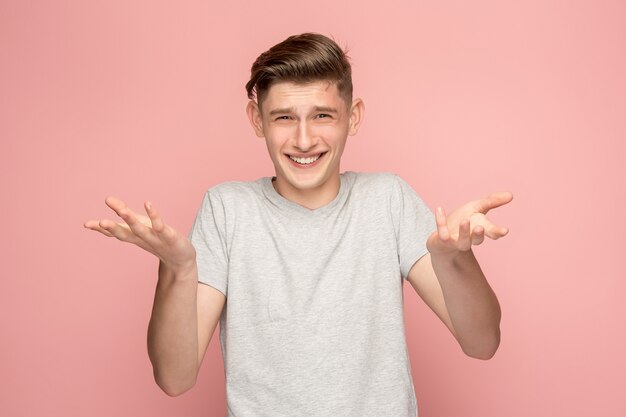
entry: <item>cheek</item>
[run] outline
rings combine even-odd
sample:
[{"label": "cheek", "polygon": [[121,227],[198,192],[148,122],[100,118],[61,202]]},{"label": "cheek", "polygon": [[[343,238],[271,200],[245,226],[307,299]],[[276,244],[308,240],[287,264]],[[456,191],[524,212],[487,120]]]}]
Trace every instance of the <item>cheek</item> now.
[{"label": "cheek", "polygon": [[329,129],[325,132],[325,137],[327,137],[329,141],[331,141],[335,144],[342,144],[346,139],[348,133],[348,129],[342,126],[340,127],[336,127]]},{"label": "cheek", "polygon": [[282,149],[284,141],[277,137],[273,135],[271,136],[265,136],[266,141],[266,145],[272,159],[278,158],[277,154],[282,154]]},{"label": "cheek", "polygon": [[324,125],[316,126],[311,132],[315,134],[324,138],[329,141],[335,142],[339,140],[346,135],[347,131],[344,126],[332,125]]},{"label": "cheek", "polygon": [[267,129],[265,139],[271,144],[273,148],[279,148],[283,146],[288,141],[290,137],[293,137],[292,129],[284,128],[275,128],[271,129]]}]

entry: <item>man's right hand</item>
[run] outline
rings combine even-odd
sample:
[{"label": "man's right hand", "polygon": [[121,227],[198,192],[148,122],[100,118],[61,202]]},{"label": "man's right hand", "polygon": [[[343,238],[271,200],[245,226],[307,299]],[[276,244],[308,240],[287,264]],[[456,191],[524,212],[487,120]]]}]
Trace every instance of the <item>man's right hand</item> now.
[{"label": "man's right hand", "polygon": [[97,220],[89,220],[84,223],[84,227],[101,233],[109,237],[114,237],[122,241],[134,244],[158,257],[170,270],[180,272],[195,267],[196,257],[195,249],[188,238],[178,233],[175,229],[164,223],[155,208],[147,201],[144,205],[148,216],[136,214],[122,201],[113,197],[106,197],[105,202],[124,222],[116,222],[107,219]]}]

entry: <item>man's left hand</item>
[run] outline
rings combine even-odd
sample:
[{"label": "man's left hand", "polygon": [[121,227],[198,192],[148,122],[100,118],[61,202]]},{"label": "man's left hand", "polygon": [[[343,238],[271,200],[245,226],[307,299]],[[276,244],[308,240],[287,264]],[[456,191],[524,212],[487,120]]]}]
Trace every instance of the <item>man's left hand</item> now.
[{"label": "man's left hand", "polygon": [[481,199],[471,201],[461,206],[446,216],[442,207],[438,207],[435,214],[437,229],[427,240],[427,248],[432,255],[454,255],[459,252],[464,252],[470,250],[472,245],[478,245],[483,242],[485,236],[494,240],[504,236],[508,233],[508,228],[496,225],[489,220],[486,215],[488,211],[506,204],[513,200],[512,192],[498,192]]}]

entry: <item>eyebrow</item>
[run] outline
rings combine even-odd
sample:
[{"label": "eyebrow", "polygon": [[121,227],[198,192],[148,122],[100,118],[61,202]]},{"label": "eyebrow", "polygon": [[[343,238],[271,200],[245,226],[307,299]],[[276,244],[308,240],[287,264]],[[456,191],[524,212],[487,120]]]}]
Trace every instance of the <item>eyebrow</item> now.
[{"label": "eyebrow", "polygon": [[[295,108],[291,107],[287,108],[283,108],[275,109],[270,111],[270,116],[278,114],[283,114],[290,113],[294,112]],[[315,112],[319,112],[338,113],[337,109],[332,107],[324,106],[315,106],[314,109]]]}]

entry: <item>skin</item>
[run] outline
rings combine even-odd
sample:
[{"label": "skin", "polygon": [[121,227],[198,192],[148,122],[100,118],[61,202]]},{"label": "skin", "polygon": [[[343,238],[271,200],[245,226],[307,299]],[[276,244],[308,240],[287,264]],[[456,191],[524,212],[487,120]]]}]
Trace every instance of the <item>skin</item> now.
[{"label": "skin", "polygon": [[212,287],[198,282],[195,250],[188,238],[164,222],[160,215],[149,201],[144,204],[148,216],[135,213],[122,201],[113,197],[106,197],[105,202],[124,222],[115,222],[107,219],[86,221],[84,227],[125,242],[134,244],[159,258],[158,278],[152,312],[148,328],[147,342],[149,357],[153,366],[155,382],[169,396],[178,396],[195,386],[199,369],[222,312],[226,299],[225,295]]},{"label": "skin", "polygon": [[[84,227],[121,241],[133,244],[154,255],[159,259],[158,279],[152,313],[148,329],[148,352],[157,384],[170,396],[180,395],[195,385],[199,369],[226,302],[226,297],[216,289],[198,282],[195,248],[187,238],[166,223],[150,202],[144,204],[147,216],[134,212],[120,199],[108,196],[104,202],[123,220],[117,222],[107,219],[85,221]],[[271,87],[260,108],[254,100],[248,103],[246,112],[256,135],[264,138],[276,173],[275,188],[284,198],[313,210],[331,202],[338,193],[340,185],[340,162],[347,138],[356,134],[363,119],[364,105],[360,98],[346,104],[333,82],[320,81],[306,84],[278,83]],[[502,192],[465,203],[447,215],[440,206],[436,211],[437,230],[427,239],[428,253],[415,263],[407,278],[417,293],[449,329],[467,355],[482,359],[489,359],[498,348],[500,339],[500,306],[472,252],[472,246],[482,244],[485,238],[498,239],[508,234],[508,229],[494,224],[486,217],[487,212],[510,202],[514,196],[509,192]],[[288,156],[307,157],[323,154],[319,161],[309,167],[297,166]]]},{"label": "skin", "polygon": [[437,229],[427,240],[427,246],[429,253],[418,260],[411,269],[407,278],[417,293],[444,323],[467,355],[479,359],[490,359],[499,348],[501,310],[495,294],[489,285],[472,251],[472,246],[482,244],[486,237],[495,240],[508,234],[508,228],[496,225],[487,218],[487,212],[510,202],[514,196],[509,192],[500,192],[463,204],[447,216],[442,207],[437,207],[435,214]]},{"label": "skin", "polygon": [[[364,111],[364,105],[362,99],[355,99],[349,106],[339,93],[335,84],[327,81],[320,81],[306,84],[296,84],[289,82],[275,83],[269,90],[260,108],[254,100],[249,102],[246,111],[251,124],[257,136],[265,138],[267,149],[275,168],[276,176],[274,187],[285,198],[310,209],[315,209],[331,201],[337,195],[340,184],[340,162],[347,138],[356,134],[361,123]],[[288,156],[312,156],[324,153],[314,167],[296,167]]]}]

